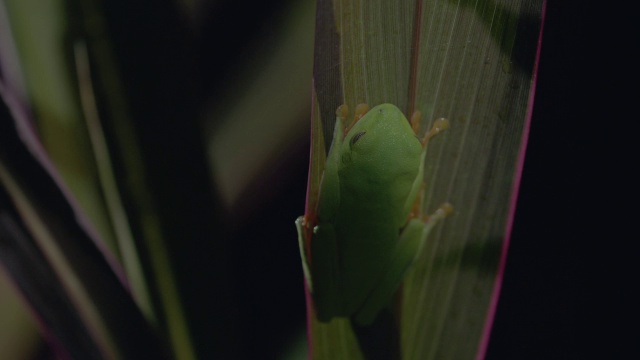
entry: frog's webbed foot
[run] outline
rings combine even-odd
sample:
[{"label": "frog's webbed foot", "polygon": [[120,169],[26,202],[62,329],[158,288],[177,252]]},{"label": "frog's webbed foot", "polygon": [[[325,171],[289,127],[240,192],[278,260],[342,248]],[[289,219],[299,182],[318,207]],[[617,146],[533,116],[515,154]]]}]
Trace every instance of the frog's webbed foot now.
[{"label": "frog's webbed foot", "polygon": [[442,131],[447,130],[449,127],[449,121],[445,118],[440,118],[436,120],[435,121],[431,129],[427,132],[425,134],[421,139],[421,144],[422,142],[423,147],[426,147],[430,139]]},{"label": "frog's webbed foot", "polygon": [[[445,118],[438,118],[434,123],[431,129],[424,134],[420,140],[424,148],[427,144],[429,140],[440,132],[445,130],[449,128],[449,121]],[[422,115],[420,111],[415,111],[412,115],[410,119],[410,123],[414,133],[418,136],[420,132],[420,126]]]},{"label": "frog's webbed foot", "polygon": [[353,124],[354,124],[362,118],[370,109],[369,105],[365,103],[362,103],[357,105],[354,114],[354,119]]},{"label": "frog's webbed foot", "polygon": [[[370,109],[368,104],[362,103],[357,105],[354,112],[354,116],[353,120],[349,124],[345,126],[345,134],[347,134],[350,130]],[[348,115],[348,109],[347,105],[343,104],[338,109],[337,114],[346,125],[346,119]]]}]

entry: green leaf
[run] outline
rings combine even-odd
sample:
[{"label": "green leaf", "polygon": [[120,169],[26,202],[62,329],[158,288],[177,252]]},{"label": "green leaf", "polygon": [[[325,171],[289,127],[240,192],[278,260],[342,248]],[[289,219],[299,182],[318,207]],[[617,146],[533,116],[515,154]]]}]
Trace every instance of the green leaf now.
[{"label": "green leaf", "polygon": [[[314,113],[307,216],[313,216],[314,203],[323,164],[323,154],[330,142],[337,106],[347,104],[352,110],[358,103],[367,103],[372,106],[387,102],[395,104],[409,116],[415,111],[422,112],[422,132],[441,116],[450,120],[450,129],[430,141],[425,170],[424,213],[432,213],[441,203],[450,202],[454,207],[454,213],[434,229],[402,288],[397,316],[399,320],[402,359],[469,359],[483,356],[499,291],[527,135],[534,81],[534,70],[544,5],[544,0],[514,1],[334,1],[318,1],[314,74]],[[362,357],[357,341],[348,322],[341,319],[323,325],[310,318],[313,359],[356,359]]]},{"label": "green leaf", "polygon": [[[2,38],[2,53],[13,61],[2,62],[3,72],[12,76],[2,79],[8,94],[20,102],[20,107],[29,108],[29,113],[17,122],[37,128],[38,139],[31,139],[30,145],[41,141],[47,153],[38,160],[47,162],[69,190],[82,213],[96,230],[99,249],[123,268],[127,289],[148,321],[167,334],[175,356],[186,359],[194,358],[194,352],[170,262],[156,204],[149,193],[149,184],[132,125],[132,118],[106,27],[103,4],[95,1],[72,1],[58,0],[46,4],[45,8],[32,1],[8,1],[0,6],[0,10],[8,19],[1,26],[9,36]],[[51,308],[38,308],[35,299],[28,299],[37,312],[49,314]],[[39,242],[35,247],[46,252],[47,247]],[[16,169],[10,168],[8,174],[17,178]],[[30,198],[33,207],[39,206],[37,198]],[[110,297],[106,296],[96,301],[108,302]],[[78,238],[76,246],[82,246],[82,238]],[[10,192],[14,195],[24,190]],[[76,271],[82,272],[80,264]],[[105,329],[107,333],[116,329]],[[108,268],[101,271],[113,272]]]},{"label": "green leaf", "polygon": [[0,81],[0,262],[6,269],[56,343],[60,345],[60,355],[68,354],[73,358],[99,359],[104,358],[168,358],[164,345],[158,345],[159,339],[132,299],[121,269],[113,258],[106,252],[79,206],[69,198],[69,194],[44,152],[27,120],[25,113]]}]

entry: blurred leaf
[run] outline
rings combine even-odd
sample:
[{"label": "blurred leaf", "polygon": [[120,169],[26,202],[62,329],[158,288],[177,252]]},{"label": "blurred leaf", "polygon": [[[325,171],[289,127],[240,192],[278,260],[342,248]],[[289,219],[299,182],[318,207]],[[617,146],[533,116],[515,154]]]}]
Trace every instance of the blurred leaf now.
[{"label": "blurred leaf", "polygon": [[5,5],[10,21],[3,24],[13,37],[6,37],[1,50],[13,62],[2,62],[3,74],[12,74],[7,82],[12,94],[20,94],[20,103],[34,112],[30,120],[37,128],[38,136],[59,173],[93,226],[97,227],[100,242],[104,242],[115,257],[123,266],[126,278],[136,302],[150,321],[168,333],[174,352],[182,358],[193,358],[193,351],[161,230],[156,208],[149,194],[139,150],[131,123],[131,118],[105,25],[103,10],[98,1],[57,0],[42,6],[33,1],[7,1]]},{"label": "blurred leaf", "polygon": [[84,215],[71,199],[36,138],[25,114],[16,101],[0,82],[0,191],[1,226],[2,263],[56,342],[61,345],[59,352],[68,354],[75,358],[91,358],[113,357],[132,358],[151,357],[166,358],[166,351],[134,302],[125,284],[121,269],[96,240],[96,236]]},{"label": "blurred leaf", "polygon": [[0,267],[0,348],[3,352],[3,358],[20,360],[23,359],[32,359],[37,351],[42,342],[35,323],[32,316],[27,312],[26,305],[18,295],[17,290],[9,282],[8,274],[4,272],[4,268]]},{"label": "blurred leaf", "polygon": [[[201,77],[194,31],[177,2],[170,0],[155,1],[151,4],[118,0],[106,2],[72,0],[73,5],[80,11],[77,27],[87,34],[91,62],[96,70],[96,93],[106,117],[104,129],[109,138],[118,177],[134,234],[144,252],[141,257],[153,277],[152,296],[159,311],[158,326],[168,335],[176,357],[185,359],[223,353],[236,344],[235,325],[231,306],[226,258],[226,231],[218,195],[212,187],[206,169],[206,159],[199,119],[203,104]],[[235,340],[226,342],[210,341],[225,336]],[[103,27],[96,29],[95,18],[101,18]],[[104,59],[114,59],[114,65]]]},{"label": "blurred leaf", "polygon": [[[323,159],[322,151],[328,151],[337,107],[344,103],[352,109],[359,103],[374,105],[387,102],[395,104],[408,115],[419,110],[422,114],[422,132],[438,117],[447,117],[450,122],[450,129],[430,142],[425,168],[425,213],[431,213],[443,202],[453,203],[456,212],[432,231],[423,252],[403,285],[399,315],[403,359],[466,359],[483,358],[501,280],[527,135],[534,81],[534,68],[544,5],[543,0],[515,1],[361,1],[318,1],[314,74],[314,113],[307,216],[313,215]],[[314,359],[356,359],[362,356],[348,322],[339,319],[325,325],[311,318],[312,352]]]},{"label": "blurred leaf", "polygon": [[[114,256],[105,255],[120,275],[120,263],[137,304],[178,358],[239,356],[256,350],[246,350],[246,334],[260,334],[260,330],[245,323],[257,317],[240,309],[245,300],[237,301],[241,281],[233,281],[247,256],[230,265],[229,221],[221,199],[230,199],[244,209],[255,206],[246,188],[264,184],[264,172],[273,173],[273,164],[292,157],[290,148],[298,142],[306,126],[296,120],[308,115],[310,48],[309,31],[313,25],[312,3],[295,3],[285,20],[282,15],[288,2],[254,3],[250,15],[244,3],[163,0],[151,2],[58,0],[39,6],[35,0],[1,0],[0,16],[10,13],[0,32],[0,73],[8,94],[22,111],[16,123],[25,128],[19,135],[29,134],[22,146],[37,146],[39,159],[63,192],[71,188],[66,200],[78,199],[81,209],[72,207],[84,226],[95,225],[99,233],[75,239],[78,245],[90,239],[100,248],[106,242]],[[33,247],[19,252],[23,258],[41,252],[57,275],[50,283],[74,281],[82,266],[67,271],[64,259],[57,263],[47,258],[48,250],[34,233],[42,227],[75,227],[75,218],[56,219],[23,210],[10,212],[9,218],[19,231],[7,231],[11,239],[29,238]],[[204,113],[213,125],[229,118],[232,122],[220,125],[216,130],[232,128],[231,132],[221,131],[218,138],[223,145],[211,152],[218,156],[239,156],[243,160],[230,162],[231,171],[242,167],[239,174],[222,168],[228,182],[220,191],[207,175],[201,119]],[[18,153],[7,155],[7,202],[2,208],[11,208],[21,198],[27,209],[38,209],[44,199],[30,193],[30,183],[21,183]],[[74,326],[81,335],[100,326],[106,340],[86,345],[101,353],[113,347],[108,342],[112,324],[88,323],[81,316]],[[73,301],[67,310],[39,302],[38,293],[25,296],[37,312],[54,318],[77,306]],[[46,204],[56,214],[65,214],[66,202]],[[110,302],[109,294],[100,299],[90,299],[78,307],[93,307],[93,301]],[[24,282],[38,287],[38,272]],[[60,299],[72,297],[60,289]],[[242,72],[243,82],[239,82],[235,72]],[[261,52],[252,53],[257,43]],[[182,309],[181,300],[189,306]]]},{"label": "blurred leaf", "polygon": [[[70,190],[99,233],[102,240],[113,254],[119,257],[116,241],[101,191],[92,150],[82,112],[74,73],[72,41],[77,40],[69,37],[68,14],[65,10],[65,0],[56,0],[43,3],[32,0],[5,0],[1,6],[6,8],[8,22],[3,24],[4,30],[12,35],[15,49],[9,49],[6,43],[4,51],[15,51],[15,59],[20,66],[14,69],[4,69],[8,74],[11,70],[14,77],[22,77],[24,97],[20,100],[30,107],[40,140],[47,150],[48,155],[58,170]],[[11,91],[18,90],[10,86]]]},{"label": "blurred leaf", "polygon": [[[311,2],[294,2],[274,25],[273,35],[266,40],[267,44],[251,55],[243,68],[243,75],[231,85],[229,98],[211,100],[208,116],[211,120],[208,150],[215,178],[226,206],[232,209],[253,204],[242,197],[250,186],[263,188],[265,178],[276,163],[286,158],[294,143],[303,139],[307,132],[310,100],[310,74],[312,65],[314,8]],[[254,198],[264,191],[253,191],[250,196]]]},{"label": "blurred leaf", "polygon": [[[86,214],[113,255],[122,262],[136,301],[149,318],[153,318],[149,297],[139,259],[115,183],[112,166],[96,106],[86,45],[80,32],[72,30],[67,18],[75,18],[79,15],[66,10],[62,0],[49,2],[42,8],[33,0],[17,1],[8,0],[6,4],[7,20],[2,29],[12,35],[3,40],[2,51],[12,62],[2,62],[3,73],[12,75],[6,79],[7,88],[14,94],[20,94],[19,101],[33,111],[33,120],[49,157]],[[107,54],[103,53],[103,62],[110,60]],[[95,23],[94,29],[100,27]]]}]

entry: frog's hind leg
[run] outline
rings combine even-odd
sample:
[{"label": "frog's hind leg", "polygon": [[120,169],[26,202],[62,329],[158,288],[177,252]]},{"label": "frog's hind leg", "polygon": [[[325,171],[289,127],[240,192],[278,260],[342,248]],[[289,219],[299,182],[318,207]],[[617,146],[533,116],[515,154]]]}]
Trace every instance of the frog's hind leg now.
[{"label": "frog's hind leg", "polygon": [[421,219],[415,218],[410,220],[401,233],[396,247],[394,251],[388,271],[384,274],[379,283],[374,289],[365,302],[360,310],[355,314],[355,321],[361,325],[367,325],[372,323],[381,309],[387,306],[395,291],[397,290],[404,279],[405,275],[419,254],[421,253],[427,237],[434,226],[441,220],[453,212],[453,208],[450,204],[445,203],[433,214],[429,216],[426,223]]},{"label": "frog's hind leg", "polygon": [[400,285],[407,271],[413,262],[421,246],[424,223],[418,219],[412,219],[405,227],[399,238],[397,245],[392,256],[388,271],[382,277],[378,285],[373,290],[359,311],[355,314],[355,321],[361,325],[369,325],[374,321],[379,311],[389,304],[391,298]]}]

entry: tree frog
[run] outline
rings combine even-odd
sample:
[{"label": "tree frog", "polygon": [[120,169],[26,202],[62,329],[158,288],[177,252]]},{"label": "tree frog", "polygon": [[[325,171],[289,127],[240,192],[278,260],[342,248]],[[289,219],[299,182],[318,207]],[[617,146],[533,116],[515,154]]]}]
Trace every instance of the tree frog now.
[{"label": "tree frog", "polygon": [[[344,105],[339,109],[332,142],[321,181],[315,219],[297,218],[296,223],[304,272],[312,296],[317,320],[327,322],[336,317],[350,317],[360,325],[370,325],[382,309],[389,304],[394,293],[399,287],[407,271],[417,256],[429,232],[435,223],[452,211],[451,205],[445,204],[426,220],[420,217],[425,159],[428,140],[434,135],[448,127],[447,119],[437,119],[432,129],[421,138],[417,137],[420,115],[417,111],[410,122],[394,104],[381,104],[369,110],[366,105],[358,105],[355,122],[350,129],[345,129],[346,111]],[[306,234],[311,234],[311,241],[305,241]]]}]

